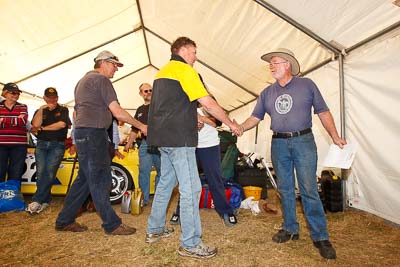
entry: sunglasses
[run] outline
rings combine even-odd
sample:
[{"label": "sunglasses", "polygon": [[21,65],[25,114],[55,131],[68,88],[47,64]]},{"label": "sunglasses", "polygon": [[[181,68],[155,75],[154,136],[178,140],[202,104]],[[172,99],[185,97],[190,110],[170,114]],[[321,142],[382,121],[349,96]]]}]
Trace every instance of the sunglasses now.
[{"label": "sunglasses", "polygon": [[107,60],[106,62],[110,63],[115,67],[117,68],[119,66],[115,63]]},{"label": "sunglasses", "polygon": [[9,94],[14,95],[20,95],[20,92],[12,92],[8,91]]},{"label": "sunglasses", "polygon": [[153,89],[149,89],[147,90],[143,90],[144,93],[149,93],[150,92],[151,94],[152,90]]},{"label": "sunglasses", "polygon": [[109,59],[119,61],[118,57],[114,56],[112,57],[107,58],[108,61]]}]

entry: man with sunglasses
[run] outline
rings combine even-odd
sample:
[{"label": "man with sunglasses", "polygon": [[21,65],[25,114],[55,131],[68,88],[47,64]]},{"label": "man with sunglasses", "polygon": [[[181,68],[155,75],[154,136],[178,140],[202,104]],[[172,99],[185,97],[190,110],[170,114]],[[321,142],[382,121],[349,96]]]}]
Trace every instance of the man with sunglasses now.
[{"label": "man with sunglasses", "polygon": [[273,132],[271,144],[271,158],[275,173],[278,178],[278,188],[282,202],[283,221],[282,228],[272,238],[273,242],[280,243],[299,239],[299,224],[296,219],[296,203],[294,170],[296,170],[296,175],[299,186],[304,213],[309,226],[314,246],[318,248],[321,256],[327,259],[336,259],[336,252],[329,239],[325,214],[319,197],[316,178],[317,164],[317,149],[312,131],[312,110],[317,114],[323,125],[335,144],[342,148],[347,142],[338,135],[332,115],[318,88],[312,80],[302,77],[296,77],[300,72],[300,65],[291,50],[280,48],[262,56],[261,59],[269,63],[269,70],[276,81],[261,92],[251,116],[241,125],[242,131],[248,130],[256,126],[264,117],[267,112],[272,122],[270,127]]},{"label": "man with sunglasses", "polygon": [[147,126],[139,122],[120,106],[114,89],[110,79],[114,77],[114,73],[123,65],[115,55],[108,51],[103,51],[96,56],[93,70],[87,73],[77,84],[75,90],[75,110],[76,114],[74,135],[79,164],[79,173],[65,199],[63,208],[59,214],[56,223],[56,230],[63,231],[81,232],[86,231],[87,227],[76,222],[77,213],[90,194],[93,200],[96,209],[102,220],[102,226],[106,234],[115,235],[130,235],[136,232],[135,228],[124,225],[111,206],[109,198],[109,191],[112,180],[111,173],[108,134],[107,130],[111,124],[113,115],[119,121],[126,122],[138,128],[146,135],[147,131]]},{"label": "man with sunglasses", "polygon": [[[139,185],[143,193],[144,197],[144,205],[149,205],[150,183],[150,173],[153,165],[155,167],[157,172],[155,185],[157,186],[159,180],[160,174],[160,169],[161,163],[160,154],[158,148],[154,147],[148,146],[146,140],[146,136],[142,135],[140,144],[139,149]],[[143,123],[147,125],[150,104],[152,93],[152,87],[149,83],[144,83],[139,86],[139,95],[144,99],[144,104],[139,107],[136,111],[134,118]],[[125,146],[124,151],[128,151],[132,144],[136,139],[139,131],[136,127],[132,126],[132,130],[129,137],[127,144]]]},{"label": "man with sunglasses", "polygon": [[8,174],[8,180],[14,180],[20,183],[23,172],[27,149],[27,130],[26,126],[28,119],[28,113],[27,106],[18,102],[21,91],[15,83],[8,83],[3,86],[2,95],[5,99],[0,102],[0,183],[5,181],[6,174]]},{"label": "man with sunglasses", "polygon": [[67,135],[68,129],[71,125],[68,108],[58,104],[58,93],[55,88],[50,87],[44,90],[44,98],[46,104],[41,106],[35,113],[32,120],[32,132],[37,134],[37,145],[35,151],[35,157],[37,172],[37,189],[32,198],[32,201],[25,210],[31,214],[40,213],[48,207],[51,199],[51,188],[55,179],[57,171],[64,155],[65,149],[65,142]]}]

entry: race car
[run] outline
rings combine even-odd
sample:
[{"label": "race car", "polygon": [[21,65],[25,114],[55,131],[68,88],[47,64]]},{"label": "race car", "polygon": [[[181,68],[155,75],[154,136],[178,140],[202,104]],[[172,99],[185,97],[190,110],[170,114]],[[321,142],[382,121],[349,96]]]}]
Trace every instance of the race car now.
[{"label": "race car", "polygon": [[[114,158],[111,165],[112,185],[110,192],[110,200],[112,204],[117,204],[121,202],[123,194],[128,190],[132,190],[139,187],[138,179],[139,169],[138,150],[131,150],[128,152],[122,152],[124,147],[120,147],[120,151],[125,157],[122,159]],[[51,191],[52,195],[66,195],[70,187],[78,174],[79,163],[75,155],[70,155],[67,149],[60,165],[53,185]],[[28,148],[25,164],[24,174],[23,174],[22,179],[21,192],[24,194],[34,194],[36,191],[36,169],[35,156],[34,154],[35,148]],[[155,191],[155,177],[156,173],[153,169],[150,176],[150,192],[152,195]]]}]

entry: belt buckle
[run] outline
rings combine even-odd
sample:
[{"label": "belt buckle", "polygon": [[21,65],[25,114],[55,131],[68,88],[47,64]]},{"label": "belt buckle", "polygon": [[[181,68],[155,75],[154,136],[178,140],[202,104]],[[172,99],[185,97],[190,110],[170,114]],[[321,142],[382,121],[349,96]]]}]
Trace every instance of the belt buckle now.
[{"label": "belt buckle", "polygon": [[293,132],[289,132],[288,134],[290,138],[294,137],[294,133]]}]

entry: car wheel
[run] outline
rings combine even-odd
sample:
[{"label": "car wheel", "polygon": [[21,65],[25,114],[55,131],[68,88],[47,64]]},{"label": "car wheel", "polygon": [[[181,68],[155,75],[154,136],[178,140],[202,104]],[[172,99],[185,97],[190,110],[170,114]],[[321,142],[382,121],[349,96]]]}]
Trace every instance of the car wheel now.
[{"label": "car wheel", "polygon": [[117,204],[121,203],[123,194],[128,190],[130,190],[134,189],[134,186],[132,177],[126,168],[119,164],[112,162],[111,166],[112,182],[112,187],[110,193],[110,200],[111,204]]}]

